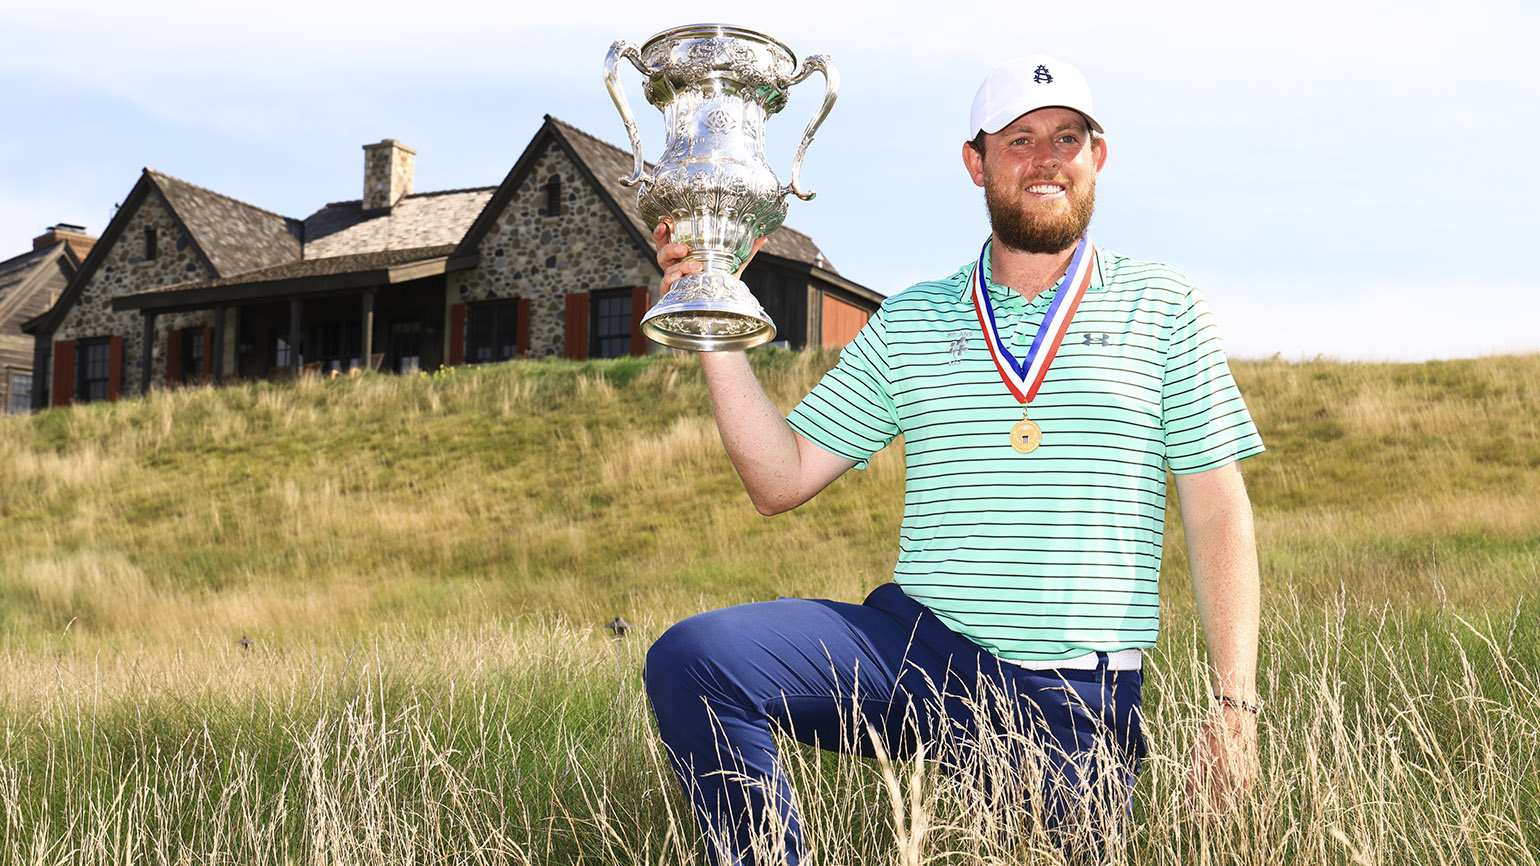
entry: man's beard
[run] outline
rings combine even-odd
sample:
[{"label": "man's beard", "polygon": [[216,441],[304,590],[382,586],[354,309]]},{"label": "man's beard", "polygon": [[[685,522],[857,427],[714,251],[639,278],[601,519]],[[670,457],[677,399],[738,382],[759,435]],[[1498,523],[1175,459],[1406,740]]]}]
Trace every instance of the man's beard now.
[{"label": "man's beard", "polygon": [[995,238],[1011,249],[1031,254],[1049,254],[1061,252],[1075,245],[1085,234],[1094,211],[1095,181],[1093,176],[1082,193],[1071,192],[1070,211],[1065,215],[1048,217],[1024,213],[1020,199],[1007,197],[1006,192],[986,182],[986,204]]}]

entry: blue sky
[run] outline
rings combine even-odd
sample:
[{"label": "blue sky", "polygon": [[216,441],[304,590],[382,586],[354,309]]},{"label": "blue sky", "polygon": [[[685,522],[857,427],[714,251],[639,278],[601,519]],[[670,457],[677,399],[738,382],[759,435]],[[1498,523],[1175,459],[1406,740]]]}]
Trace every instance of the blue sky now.
[{"label": "blue sky", "polygon": [[[799,1],[747,6],[699,3],[528,3],[271,0],[260,4],[82,0],[61,11],[46,4],[9,4],[0,14],[7,47],[0,55],[0,259],[27,249],[33,235],[61,220],[99,234],[146,165],[291,217],[362,195],[362,145],[390,136],[417,148],[417,191],[493,185],[501,181],[547,112],[618,145],[626,136],[602,82],[602,59],[614,39],[637,41],[678,24],[718,21],[764,30],[799,54],[830,54],[844,79],[839,101],[809,152],[802,177],[819,198],[792,202],[788,223],[813,235],[843,275],[884,292],[956,270],[988,232],[981,199],[959,158],[972,92],[993,63],[1041,50],[1077,63],[1090,79],[1111,148],[1091,235],[1102,247],[1175,265],[1204,286],[1233,355],[1414,360],[1540,351],[1540,278],[1524,264],[1535,245],[1540,175],[1534,155],[1540,124],[1540,3],[1424,3],[1015,2],[836,4]],[[815,74],[768,127],[773,165],[783,175],[822,85]],[[627,75],[651,159],[661,154],[660,115],[641,100],[636,74]]]}]

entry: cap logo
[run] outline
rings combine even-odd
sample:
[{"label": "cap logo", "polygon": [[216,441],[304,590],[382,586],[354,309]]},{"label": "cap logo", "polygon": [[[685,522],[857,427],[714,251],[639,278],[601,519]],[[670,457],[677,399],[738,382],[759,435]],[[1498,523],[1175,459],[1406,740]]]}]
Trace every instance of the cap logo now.
[{"label": "cap logo", "polygon": [[1054,79],[1045,65],[1040,65],[1036,67],[1033,78],[1034,83],[1052,83]]}]

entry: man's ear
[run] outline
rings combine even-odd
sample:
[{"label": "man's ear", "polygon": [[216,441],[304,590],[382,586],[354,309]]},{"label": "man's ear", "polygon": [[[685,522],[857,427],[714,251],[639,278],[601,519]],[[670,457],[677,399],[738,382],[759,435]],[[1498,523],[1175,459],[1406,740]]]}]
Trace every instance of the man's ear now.
[{"label": "man's ear", "polygon": [[983,155],[973,147],[973,142],[964,142],[962,149],[963,161],[975,185],[981,187],[985,186],[984,172],[983,168],[984,162]]},{"label": "man's ear", "polygon": [[1106,162],[1108,153],[1107,148],[1107,140],[1103,137],[1098,137],[1093,140],[1093,155],[1095,162],[1095,169],[1097,173],[1101,172]]}]

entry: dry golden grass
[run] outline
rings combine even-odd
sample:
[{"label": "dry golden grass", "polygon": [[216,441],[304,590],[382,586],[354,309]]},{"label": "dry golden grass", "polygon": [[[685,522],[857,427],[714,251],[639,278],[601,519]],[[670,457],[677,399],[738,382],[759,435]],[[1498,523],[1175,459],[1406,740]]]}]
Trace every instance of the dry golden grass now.
[{"label": "dry golden grass", "polygon": [[[66,644],[1,654],[0,705],[8,722],[0,756],[0,863],[562,863],[705,864],[704,852],[655,737],[641,687],[641,649],[667,622],[645,622],[625,641],[552,619],[442,631],[385,628],[368,643],[330,637],[256,644],[249,652],[219,637],[196,636],[177,649],[101,648],[87,657]],[[1474,623],[1453,616],[1364,618],[1339,605],[1329,610],[1277,609],[1266,617],[1261,783],[1217,817],[1195,807],[1183,791],[1203,680],[1196,631],[1184,623],[1150,659],[1145,688],[1151,751],[1137,790],[1135,821],[1101,845],[1099,861],[1116,864],[1430,863],[1533,864],[1540,847],[1540,720],[1534,617]],[[783,742],[784,757],[803,806],[809,844],[822,864],[1063,864],[1059,842],[1034,823],[1034,781],[1007,768],[1003,756],[1030,733],[1008,731],[981,745],[960,772],[947,743],[904,761],[864,761]]]}]

